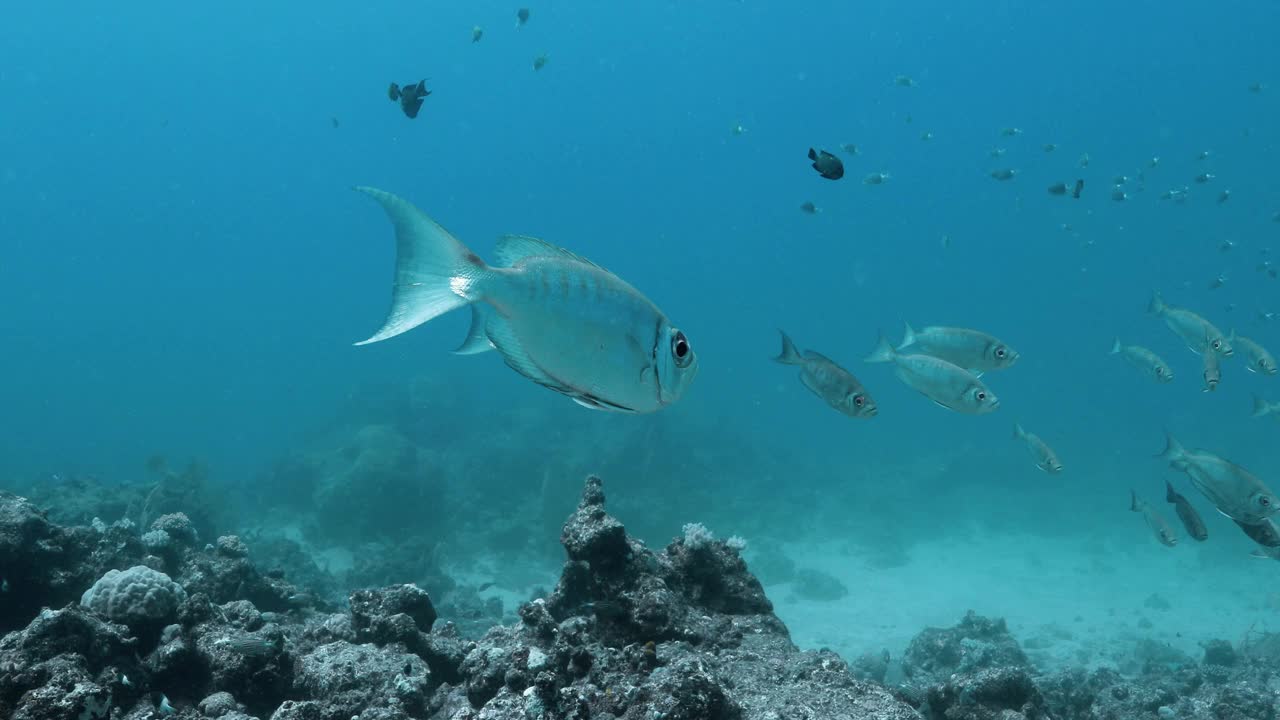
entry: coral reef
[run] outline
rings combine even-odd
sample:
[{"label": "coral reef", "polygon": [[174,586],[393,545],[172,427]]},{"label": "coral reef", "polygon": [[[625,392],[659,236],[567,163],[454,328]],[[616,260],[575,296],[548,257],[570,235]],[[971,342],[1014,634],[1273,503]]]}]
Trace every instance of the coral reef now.
[{"label": "coral reef", "polygon": [[[202,544],[200,528],[184,514],[165,513],[143,528],[128,522],[61,527],[23,497],[0,494],[0,564],[12,588],[0,597],[0,716],[20,720],[139,720],[166,716],[231,720],[444,720],[621,718],[625,720],[816,720],[836,717],[875,720],[1117,720],[1140,718],[1274,719],[1278,708],[1272,688],[1280,685],[1280,640],[1261,634],[1240,648],[1220,640],[1205,643],[1203,661],[1172,655],[1157,644],[1135,644],[1132,674],[1111,669],[1039,672],[1002,621],[969,613],[954,627],[924,629],[901,658],[900,683],[888,651],[865,654],[850,665],[830,651],[799,651],[743,558],[740,539],[721,540],[695,522],[662,549],[650,549],[606,509],[603,483],[592,476],[560,534],[566,558],[555,589],[520,606],[511,623],[464,635],[455,619],[464,615],[477,624],[497,616],[473,588],[438,606],[427,589],[402,582],[355,590],[337,611],[286,580],[288,567],[315,574],[295,544],[277,542],[282,568],[258,569],[254,541],[226,535]],[[775,562],[796,580],[805,573]]]},{"label": "coral reef", "polygon": [[[442,622],[428,592],[405,584],[353,592],[345,612],[326,613],[282,603],[292,586],[256,571],[238,537],[201,547],[182,531],[181,519],[169,518],[146,532],[164,531],[178,550],[163,561],[135,533],[119,565],[108,572],[89,564],[75,572],[62,595],[47,593],[62,609],[25,611],[8,607],[10,626],[27,626],[0,639],[0,716],[17,718],[198,717],[322,720],[426,718],[588,717],[734,719],[838,716],[907,720],[918,715],[879,685],[858,680],[834,653],[798,651],[733,543],[694,531],[656,552],[628,535],[623,525],[605,511],[602,483],[592,477],[561,535],[567,558],[560,582],[549,596],[522,605],[515,625],[493,627],[480,641],[465,640],[452,622]],[[52,525],[24,499],[0,497],[0,533],[11,553],[41,538],[84,537],[76,562],[87,563],[103,532]],[[154,637],[141,637],[138,628],[161,626]],[[32,584],[54,585],[31,571]],[[159,560],[171,575],[151,567]]]}]

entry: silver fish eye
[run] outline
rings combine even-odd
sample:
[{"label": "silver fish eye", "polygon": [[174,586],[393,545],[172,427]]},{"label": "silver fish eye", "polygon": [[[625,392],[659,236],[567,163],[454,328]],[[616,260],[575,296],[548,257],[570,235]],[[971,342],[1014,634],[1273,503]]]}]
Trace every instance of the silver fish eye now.
[{"label": "silver fish eye", "polygon": [[1212,347],[1216,350],[1220,349],[1221,347],[1221,342],[1217,340],[1213,340]]},{"label": "silver fish eye", "polygon": [[978,401],[984,401],[986,398],[986,394],[984,391],[978,390],[975,396]]},{"label": "silver fish eye", "polygon": [[675,359],[677,367],[683,368],[688,367],[691,362],[692,356],[691,347],[686,337],[682,331],[676,330],[672,337],[672,353]]},{"label": "silver fish eye", "polygon": [[853,395],[853,404],[857,407],[862,407],[865,403],[865,399],[860,395]]},{"label": "silver fish eye", "polygon": [[995,354],[997,358],[1003,358],[1007,355],[1005,348],[1001,347],[996,349]]},{"label": "silver fish eye", "polygon": [[1259,503],[1264,507],[1270,507],[1272,503],[1271,499],[1266,496],[1261,496],[1259,499]]}]

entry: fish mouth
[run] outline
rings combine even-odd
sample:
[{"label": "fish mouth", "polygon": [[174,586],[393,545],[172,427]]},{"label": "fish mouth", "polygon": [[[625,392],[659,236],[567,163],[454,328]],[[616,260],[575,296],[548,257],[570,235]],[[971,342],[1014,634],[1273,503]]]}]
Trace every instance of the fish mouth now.
[{"label": "fish mouth", "polygon": [[862,412],[862,416],[868,418],[874,417],[878,415],[878,408],[873,406],[868,408],[867,408]]}]

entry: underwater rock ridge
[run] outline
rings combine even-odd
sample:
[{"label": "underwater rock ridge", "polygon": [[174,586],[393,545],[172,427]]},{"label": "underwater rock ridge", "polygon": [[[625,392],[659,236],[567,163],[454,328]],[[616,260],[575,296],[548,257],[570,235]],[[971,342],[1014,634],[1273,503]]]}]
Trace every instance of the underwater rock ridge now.
[{"label": "underwater rock ridge", "polygon": [[[345,610],[333,612],[317,601],[300,608],[292,598],[308,596],[274,573],[258,573],[242,540],[226,535],[215,544],[151,545],[166,557],[151,555],[132,525],[60,528],[20,497],[0,495],[0,539],[9,559],[50,538],[78,537],[43,572],[76,580],[57,587],[34,566],[22,571],[46,608],[6,622],[17,629],[0,638],[0,717],[22,720],[174,717],[275,720],[477,720],[493,718],[776,720],[783,718],[855,718],[905,720],[919,715],[881,686],[855,679],[844,662],[830,651],[800,652],[733,543],[691,533],[660,550],[650,550],[605,510],[603,482],[592,476],[561,534],[567,558],[559,584],[548,596],[521,605],[515,625],[493,627],[478,641],[465,639],[452,622],[441,622],[430,594],[411,583],[353,591]],[[179,529],[181,517],[164,521]],[[102,555],[103,543],[117,549]]]}]

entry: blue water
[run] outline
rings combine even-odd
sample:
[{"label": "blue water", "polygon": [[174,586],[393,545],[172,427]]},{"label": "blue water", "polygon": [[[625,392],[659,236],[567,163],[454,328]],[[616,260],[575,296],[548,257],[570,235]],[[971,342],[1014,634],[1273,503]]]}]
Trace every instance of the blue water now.
[{"label": "blue water", "polygon": [[[767,509],[783,495],[839,528],[842,517],[875,515],[912,538],[964,522],[1086,534],[1141,524],[1127,509],[1130,486],[1158,501],[1169,473],[1155,458],[1167,427],[1189,445],[1210,448],[1280,483],[1276,424],[1249,418],[1251,392],[1280,400],[1280,379],[1250,375],[1229,361],[1218,393],[1200,393],[1200,363],[1145,309],[1151,290],[1280,350],[1280,325],[1259,322],[1258,311],[1280,311],[1279,283],[1254,269],[1277,238],[1280,90],[1275,4],[1249,1],[1225,9],[1186,3],[986,3],[980,11],[944,3],[716,2],[536,3],[528,26],[516,30],[513,5],[494,3],[11,3],[0,15],[0,330],[3,335],[0,475],[27,484],[53,472],[136,479],[150,453],[204,457],[217,481],[236,487],[370,402],[425,376],[455,409],[437,451],[461,453],[460,466],[483,467],[486,448],[515,449],[532,470],[505,482],[530,487],[544,471],[612,469],[622,503],[654,486],[699,497],[698,513],[726,505],[716,530],[769,532],[741,509]],[[656,417],[595,416],[509,372],[498,357],[452,357],[468,321],[460,312],[388,342],[355,349],[383,320],[393,259],[392,232],[377,206],[349,189],[362,183],[406,196],[486,257],[499,233],[544,236],[613,269],[656,301],[693,340],[702,370],[688,395]],[[993,416],[948,414],[899,384],[886,367],[862,364],[881,330],[898,339],[903,322],[971,326],[997,334],[1023,354],[1015,369],[987,377],[1003,404]],[[879,401],[880,417],[856,422],[828,410],[797,382],[795,369],[773,364],[778,328],[854,370]],[[1155,349],[1173,365],[1178,380],[1159,387],[1107,352],[1114,336]],[[1051,442],[1068,468],[1060,477],[1040,475],[1010,436],[1015,418]],[[426,78],[433,92],[415,121],[386,99],[386,86]],[[841,154],[848,174],[839,183],[820,179],[804,158],[810,145]],[[1146,189],[1120,204],[1110,200],[1111,177],[1146,173]],[[693,455],[731,456],[741,447],[767,459],[713,472]],[[699,518],[673,511],[637,521],[656,536]],[[642,454],[675,455],[660,481],[626,464]],[[1046,194],[1049,183],[1086,179],[1079,201]],[[1159,199],[1160,192],[1189,184],[1193,195],[1184,207]],[[1236,536],[1221,554],[1254,573]],[[913,483],[913,463],[950,470]],[[885,186],[863,185],[862,176],[883,170],[892,176]],[[1010,183],[987,176],[1001,166],[1021,171]],[[860,145],[856,159],[839,152],[841,142]],[[809,199],[823,210],[813,217],[798,210]]]}]

